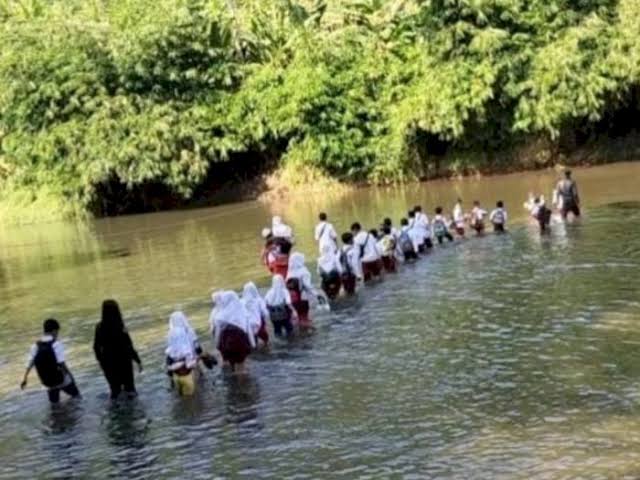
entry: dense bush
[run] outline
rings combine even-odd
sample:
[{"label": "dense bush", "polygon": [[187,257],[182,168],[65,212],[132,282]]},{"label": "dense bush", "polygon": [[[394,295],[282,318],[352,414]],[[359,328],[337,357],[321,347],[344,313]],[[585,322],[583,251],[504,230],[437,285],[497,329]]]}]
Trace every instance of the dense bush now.
[{"label": "dense bush", "polygon": [[[528,136],[555,138],[578,125],[596,125],[608,111],[627,108],[640,81],[640,0],[51,0],[0,0],[0,176],[5,198],[17,193],[35,201],[44,193],[77,211],[95,203],[105,184],[114,182],[132,189],[148,183],[161,184],[176,195],[188,198],[207,180],[212,164],[246,152],[277,151],[282,164],[308,166],[343,180],[389,182],[430,174],[440,166],[442,152],[488,152],[508,148]],[[473,168],[473,160],[461,166],[452,162],[447,169]]]}]

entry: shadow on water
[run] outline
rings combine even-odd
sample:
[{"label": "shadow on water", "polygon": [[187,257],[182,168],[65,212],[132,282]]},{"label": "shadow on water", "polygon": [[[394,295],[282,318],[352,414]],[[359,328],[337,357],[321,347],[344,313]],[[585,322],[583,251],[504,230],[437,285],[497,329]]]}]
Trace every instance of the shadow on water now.
[{"label": "shadow on water", "polygon": [[84,462],[82,435],[80,428],[84,415],[84,408],[81,401],[71,400],[55,405],[51,405],[49,413],[43,426],[43,434],[40,438],[44,447],[36,449],[33,454],[44,455],[50,456],[49,464],[53,467],[49,474],[51,478],[72,478],[81,469]]},{"label": "shadow on water", "polygon": [[118,447],[124,447],[138,449],[145,446],[151,421],[146,414],[144,406],[138,399],[123,399],[110,403],[102,422],[104,426],[111,444]]},{"label": "shadow on water", "polygon": [[152,420],[147,416],[145,405],[138,399],[124,399],[110,403],[101,423],[107,435],[109,443],[112,447],[109,454],[109,463],[118,478],[147,478],[151,473],[158,458],[149,445]]},{"label": "shadow on water", "polygon": [[172,404],[171,415],[176,424],[186,426],[196,426],[211,421],[216,414],[220,406],[217,372],[203,370],[197,380],[196,387],[194,394],[190,396],[181,396],[174,390],[167,386]]},{"label": "shadow on water", "polygon": [[70,399],[50,406],[50,413],[45,425],[45,434],[55,436],[65,434],[72,434],[74,430],[81,422],[84,411],[84,406],[80,400]]},{"label": "shadow on water", "polygon": [[244,427],[261,428],[260,424],[257,421],[259,417],[258,409],[260,401],[260,386],[257,380],[249,374],[241,375],[236,375],[225,372],[225,377],[227,418],[228,423],[240,425]]}]

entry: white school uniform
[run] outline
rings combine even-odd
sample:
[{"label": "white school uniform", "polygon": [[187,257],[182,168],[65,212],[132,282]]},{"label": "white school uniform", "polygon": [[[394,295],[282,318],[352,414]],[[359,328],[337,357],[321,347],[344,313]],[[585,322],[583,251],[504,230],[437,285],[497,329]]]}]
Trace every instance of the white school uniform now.
[{"label": "white school uniform", "polygon": [[418,212],[420,213],[416,213],[416,226],[422,235],[424,240],[430,239],[432,235],[431,230],[429,219],[427,215],[422,212]]},{"label": "white school uniform", "polygon": [[449,222],[447,218],[443,215],[442,214],[438,214],[436,215],[435,215],[431,225],[435,236],[435,225],[440,224],[440,223],[444,225],[445,229],[445,233],[449,231]]},{"label": "white school uniform", "polygon": [[368,232],[361,231],[354,237],[354,244],[356,248],[364,251],[361,258],[361,262],[373,262],[379,260],[381,256],[377,245],[377,241],[375,237]]},{"label": "white school uniform", "polygon": [[352,245],[345,245],[341,248],[352,274],[358,278],[362,278],[362,271],[361,264],[359,256],[359,247]]},{"label": "white school uniform", "polygon": [[457,228],[463,228],[464,226],[464,215],[462,207],[459,203],[456,203],[453,210],[453,221],[455,224]]},{"label": "white school uniform", "polygon": [[332,224],[325,221],[321,221],[315,228],[315,232],[314,237],[319,246],[321,252],[323,245],[330,245],[334,248],[334,252],[338,250],[337,245],[337,234]]},{"label": "white school uniform", "polygon": [[339,272],[337,273],[342,274],[342,265],[341,265],[338,253],[334,250],[332,246],[326,243],[321,250],[321,255],[317,261],[317,271],[319,275],[327,275],[334,271]]},{"label": "white school uniform", "polygon": [[502,225],[506,225],[508,217],[507,212],[504,208],[497,208],[493,210],[492,211],[489,217],[489,218],[492,223]]},{"label": "white school uniform", "polygon": [[[64,347],[61,341],[56,340],[52,343],[52,347],[57,363],[60,364],[65,362],[65,354]],[[38,352],[38,344],[33,344],[30,350],[27,367],[32,365]],[[51,342],[54,338],[50,335],[43,335],[41,338],[41,342]]]},{"label": "white school uniform", "polygon": [[281,218],[275,215],[272,220],[272,228],[271,230],[274,237],[283,238],[291,241],[293,237],[293,232],[291,227],[283,223]]},{"label": "white school uniform", "polygon": [[475,220],[475,222],[483,222],[485,217],[488,213],[488,212],[480,207],[476,206],[474,206],[471,212],[472,220]]},{"label": "white school uniform", "polygon": [[413,245],[414,251],[417,253],[421,244],[423,243],[424,237],[416,230],[418,229],[412,228],[410,225],[402,227],[402,231],[407,233]]}]

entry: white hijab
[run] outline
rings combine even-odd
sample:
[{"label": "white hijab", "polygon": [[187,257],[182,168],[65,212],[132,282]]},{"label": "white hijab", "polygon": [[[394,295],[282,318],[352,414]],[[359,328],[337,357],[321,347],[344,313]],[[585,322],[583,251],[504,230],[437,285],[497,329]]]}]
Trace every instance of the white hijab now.
[{"label": "white hijab", "polygon": [[298,252],[294,252],[296,253],[292,253],[289,259],[287,279],[296,278],[302,281],[306,278],[310,283],[311,275],[309,271],[305,265],[305,258],[303,254]]},{"label": "white hijab", "polygon": [[290,256],[288,268],[287,280],[293,278],[297,279],[301,290],[301,298],[304,300],[310,300],[315,298],[316,292],[311,280],[312,279],[311,274],[305,265],[305,256],[297,251]]},{"label": "white hijab", "polygon": [[281,217],[275,215],[272,219],[272,233],[274,237],[277,237],[289,239],[292,237],[292,229],[287,225],[283,223]]},{"label": "white hijab", "polygon": [[265,297],[265,303],[270,306],[291,305],[291,298],[284,279],[281,275],[275,275],[272,280],[272,287],[267,293]]},{"label": "white hijab", "polygon": [[211,316],[213,321],[215,334],[215,345],[218,345],[221,332],[225,326],[233,326],[239,328],[248,336],[251,346],[255,348],[255,340],[250,322],[250,315],[235,291],[224,291],[217,294],[215,298],[216,304]]},{"label": "white hijab", "polygon": [[252,281],[245,284],[243,289],[242,302],[250,315],[253,331],[257,333],[260,328],[262,323],[262,319],[268,317],[268,311],[265,302],[262,298],[256,286]]},{"label": "white hijab", "polygon": [[169,330],[167,338],[167,348],[165,352],[167,356],[171,357],[175,361],[184,361],[187,366],[191,366],[197,361],[197,355],[195,349],[195,344],[197,341],[197,337],[187,318],[183,312],[177,311],[171,314],[169,321]]},{"label": "white hijab", "polygon": [[213,307],[209,317],[210,331],[212,333],[215,329],[215,317],[219,304],[221,298],[224,291],[220,290],[220,291],[213,292],[211,296],[212,300]]},{"label": "white hijab", "polygon": [[318,266],[320,271],[328,274],[333,271],[338,270],[337,262],[337,258],[334,246],[326,243],[321,246],[321,255],[318,259]]}]

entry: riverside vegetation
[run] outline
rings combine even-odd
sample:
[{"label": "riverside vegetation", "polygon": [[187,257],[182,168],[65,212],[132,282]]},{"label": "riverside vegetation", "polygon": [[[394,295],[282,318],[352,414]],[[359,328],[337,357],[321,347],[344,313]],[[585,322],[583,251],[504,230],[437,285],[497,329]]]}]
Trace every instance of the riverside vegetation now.
[{"label": "riverside vegetation", "polygon": [[212,187],[236,176],[277,168],[291,173],[288,181],[324,176],[347,182],[391,183],[455,173],[505,170],[550,164],[560,154],[604,138],[635,136],[640,105],[640,0],[38,0],[0,0],[0,173],[2,214],[30,207],[41,216],[56,217],[92,212],[101,215],[163,208],[207,196]]}]

